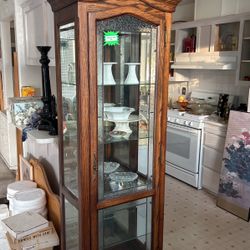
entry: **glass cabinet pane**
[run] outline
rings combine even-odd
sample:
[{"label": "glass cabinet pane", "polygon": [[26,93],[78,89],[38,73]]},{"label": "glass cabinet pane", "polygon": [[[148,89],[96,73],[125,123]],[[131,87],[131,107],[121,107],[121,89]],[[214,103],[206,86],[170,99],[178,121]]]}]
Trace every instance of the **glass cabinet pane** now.
[{"label": "glass cabinet pane", "polygon": [[65,240],[65,249],[70,250],[74,250],[79,249],[79,217],[78,210],[73,206],[69,203],[67,199],[64,199],[65,215]]},{"label": "glass cabinet pane", "polygon": [[62,107],[63,129],[63,148],[64,178],[64,185],[74,194],[78,197],[78,186],[77,181],[78,161],[77,154],[78,146],[77,139],[78,135],[77,126],[77,101],[76,96],[77,90],[76,85],[75,62],[75,30],[74,23],[71,23],[60,27],[60,45],[61,67],[61,75]]},{"label": "glass cabinet pane", "polygon": [[147,250],[151,249],[151,209],[151,198],[147,198],[117,206],[105,209],[99,211],[99,250],[105,249],[114,250],[128,249]]},{"label": "glass cabinet pane", "polygon": [[241,81],[250,81],[250,20],[247,20],[245,21],[244,22],[243,36],[242,41],[241,58],[240,71],[240,76],[239,76]]},{"label": "glass cabinet pane", "polygon": [[231,23],[219,24],[215,26],[215,32],[216,32],[215,36],[215,40],[214,51],[234,51],[238,50],[239,31],[240,23],[238,22],[233,22],[235,23]]},{"label": "glass cabinet pane", "polygon": [[153,131],[155,103],[156,79],[156,53],[157,27],[129,15],[121,16],[97,22],[97,51],[98,73],[98,148],[99,200],[141,190],[146,190],[152,188]]}]

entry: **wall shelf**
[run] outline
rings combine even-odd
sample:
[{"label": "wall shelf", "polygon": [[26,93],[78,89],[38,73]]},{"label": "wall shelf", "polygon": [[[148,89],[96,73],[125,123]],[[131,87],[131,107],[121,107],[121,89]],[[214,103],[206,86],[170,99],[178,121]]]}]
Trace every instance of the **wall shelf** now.
[{"label": "wall shelf", "polygon": [[48,131],[43,131],[35,129],[33,130],[27,131],[27,134],[28,138],[34,141],[39,144],[45,144],[56,143],[58,141],[58,137],[56,136],[51,136]]},{"label": "wall shelf", "polygon": [[235,70],[236,68],[236,63],[203,63],[199,62],[195,63],[187,62],[189,63],[176,63],[171,66],[171,68],[176,69],[198,69],[215,70]]}]

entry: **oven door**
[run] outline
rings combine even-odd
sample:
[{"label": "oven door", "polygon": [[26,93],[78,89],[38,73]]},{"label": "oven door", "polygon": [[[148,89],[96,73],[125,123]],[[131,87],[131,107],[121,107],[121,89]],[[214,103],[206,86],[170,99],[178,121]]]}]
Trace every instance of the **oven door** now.
[{"label": "oven door", "polygon": [[200,150],[201,144],[201,130],[187,127],[171,123],[168,122],[167,129],[167,139],[166,158],[167,162],[169,162],[174,165],[182,168],[186,170],[194,173],[198,173],[199,171]]}]

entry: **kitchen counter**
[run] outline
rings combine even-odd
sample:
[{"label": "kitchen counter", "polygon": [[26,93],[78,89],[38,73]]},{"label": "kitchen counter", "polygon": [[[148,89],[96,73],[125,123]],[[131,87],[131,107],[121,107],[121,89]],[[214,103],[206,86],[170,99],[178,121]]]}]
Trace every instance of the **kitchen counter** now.
[{"label": "kitchen counter", "polygon": [[212,125],[226,128],[227,126],[227,121],[224,121],[226,120],[220,118],[220,117],[213,115],[208,116],[205,120],[205,123],[208,124]]}]

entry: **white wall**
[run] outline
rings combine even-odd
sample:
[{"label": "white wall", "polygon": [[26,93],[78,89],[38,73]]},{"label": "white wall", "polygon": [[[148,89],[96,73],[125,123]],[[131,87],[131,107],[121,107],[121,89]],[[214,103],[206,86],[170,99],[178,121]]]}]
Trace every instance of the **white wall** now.
[{"label": "white wall", "polygon": [[17,168],[17,149],[15,145],[16,145],[16,129],[13,124],[9,124],[7,118],[6,114],[2,112],[0,112],[0,155],[2,156],[6,163],[9,168],[13,170]]},{"label": "white wall", "polygon": [[13,97],[13,72],[11,50],[10,26],[10,21],[1,21],[0,24],[0,31],[2,54],[2,71],[3,87],[4,107],[7,108],[8,104],[8,97]]},{"label": "white wall", "polygon": [[170,83],[169,88],[169,94],[174,97],[173,101],[177,100],[178,97],[181,93],[181,88],[188,86],[188,91],[201,91],[215,93],[222,93],[234,95],[239,97],[239,101],[243,103],[247,103],[248,95],[248,91],[249,87],[245,86],[240,86],[236,85],[236,71],[218,70],[175,70],[175,74],[177,74],[178,79],[188,80],[186,82],[176,83]]}]

